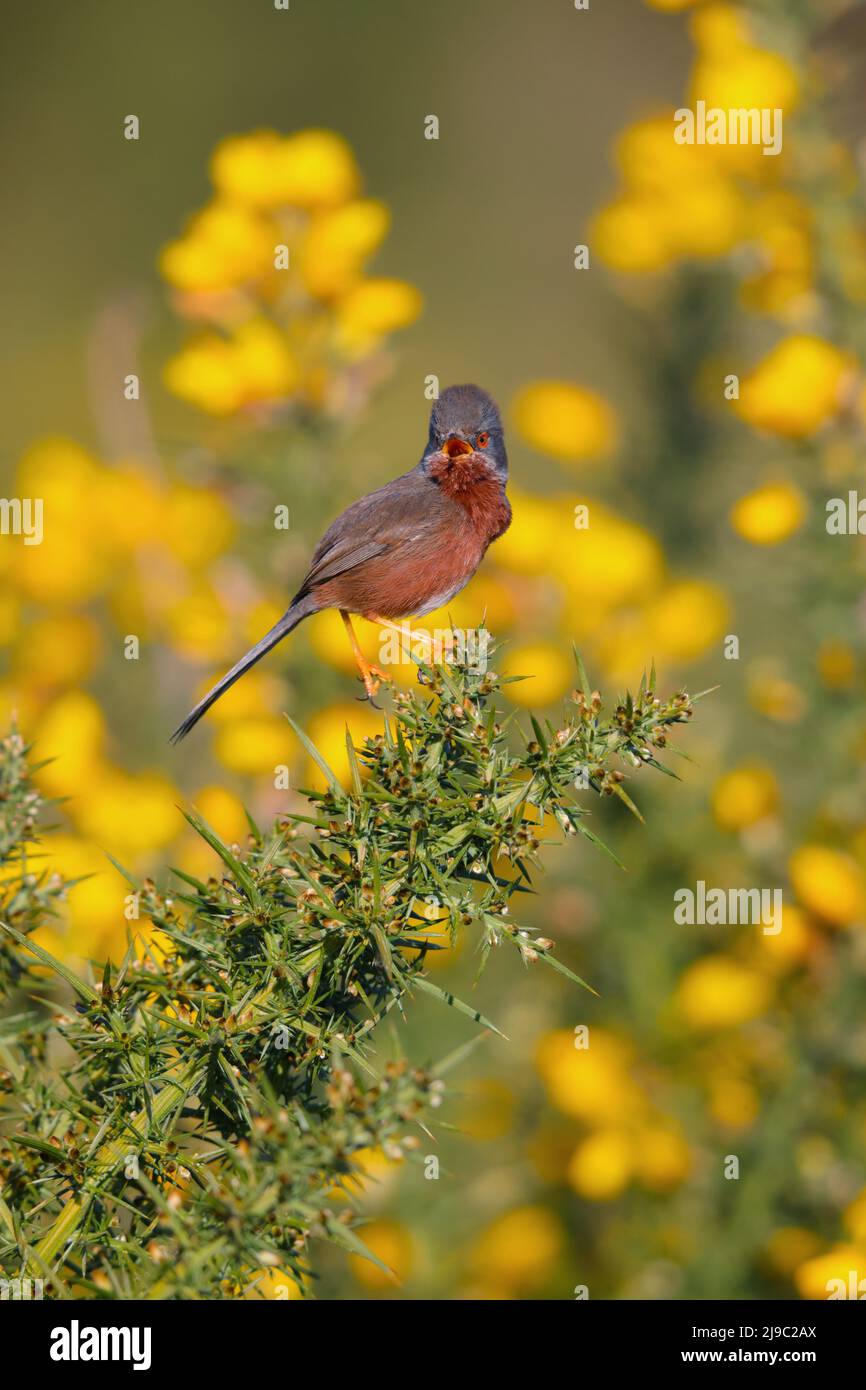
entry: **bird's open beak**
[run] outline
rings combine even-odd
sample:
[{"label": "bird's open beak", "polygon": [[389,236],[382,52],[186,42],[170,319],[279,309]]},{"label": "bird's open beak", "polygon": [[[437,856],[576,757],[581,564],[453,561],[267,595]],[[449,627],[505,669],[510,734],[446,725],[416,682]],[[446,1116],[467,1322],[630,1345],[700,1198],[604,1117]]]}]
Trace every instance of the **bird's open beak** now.
[{"label": "bird's open beak", "polygon": [[471,445],[466,441],[457,436],[451,436],[444,443],[442,447],[442,451],[450,460],[461,455],[470,454],[474,452]]}]

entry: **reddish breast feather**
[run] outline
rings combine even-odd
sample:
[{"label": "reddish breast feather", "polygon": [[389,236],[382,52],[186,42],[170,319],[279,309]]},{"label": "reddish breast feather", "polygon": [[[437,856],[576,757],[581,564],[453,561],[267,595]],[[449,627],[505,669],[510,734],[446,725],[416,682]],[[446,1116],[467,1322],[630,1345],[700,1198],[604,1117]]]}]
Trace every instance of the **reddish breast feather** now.
[{"label": "reddish breast feather", "polygon": [[507,529],[511,521],[511,509],[501,483],[485,461],[476,455],[461,455],[454,459],[447,459],[432,464],[428,476],[439,485],[441,491],[464,509],[482,544],[484,549]]}]

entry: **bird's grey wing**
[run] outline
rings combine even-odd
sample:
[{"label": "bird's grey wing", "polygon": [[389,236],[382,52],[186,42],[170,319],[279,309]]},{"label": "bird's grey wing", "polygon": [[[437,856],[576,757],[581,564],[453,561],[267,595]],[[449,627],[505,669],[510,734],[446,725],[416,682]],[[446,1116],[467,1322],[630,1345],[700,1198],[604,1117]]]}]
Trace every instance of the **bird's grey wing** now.
[{"label": "bird's grey wing", "polygon": [[416,469],[356,501],[334,521],[317,546],[308,572],[299,591],[299,598],[314,587],[402,544],[419,539],[434,523],[440,522],[443,503],[449,509],[456,505],[442,495],[438,487]]}]

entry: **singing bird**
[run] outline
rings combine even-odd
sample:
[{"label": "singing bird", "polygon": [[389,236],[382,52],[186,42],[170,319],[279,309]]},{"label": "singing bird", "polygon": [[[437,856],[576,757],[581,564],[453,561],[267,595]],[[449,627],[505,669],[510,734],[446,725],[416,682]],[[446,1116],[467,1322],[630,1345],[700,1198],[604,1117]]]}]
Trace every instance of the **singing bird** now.
[{"label": "singing bird", "polygon": [[173,743],[183,739],[218,698],[304,619],[324,609],[338,608],[367,693],[361,698],[373,700],[385,672],[365,660],[350,620],[355,614],[386,628],[397,628],[397,620],[426,614],[449,602],[474,575],[489,545],[506,531],[512,518],[506,491],[508,467],[501,416],[492,397],[475,385],[458,385],[443,390],[431,411],[427,444],[417,467],[355,502],[334,521],[317,546],[309,570],[285,614],[264,637],[241,658],[188,715],[172,736]]}]

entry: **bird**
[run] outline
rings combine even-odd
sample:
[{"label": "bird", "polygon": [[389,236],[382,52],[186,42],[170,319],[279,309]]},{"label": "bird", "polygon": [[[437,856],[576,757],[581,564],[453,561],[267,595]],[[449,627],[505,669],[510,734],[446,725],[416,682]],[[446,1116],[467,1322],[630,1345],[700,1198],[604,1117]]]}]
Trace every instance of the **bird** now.
[{"label": "bird", "polygon": [[373,702],[386,673],[366,660],[352,625],[353,615],[404,633],[397,621],[427,614],[449,602],[471,580],[491,543],[505,533],[513,514],[506,493],[508,466],[502,419],[494,398],[475,384],[447,386],[435,400],[430,413],[428,439],[416,467],[353,503],[335,519],[318,543],[307,574],[283,616],[195,706],[171,736],[173,744],[183,739],[221,696],[305,619],[325,609],[339,609],[365,691],[359,698]]}]

